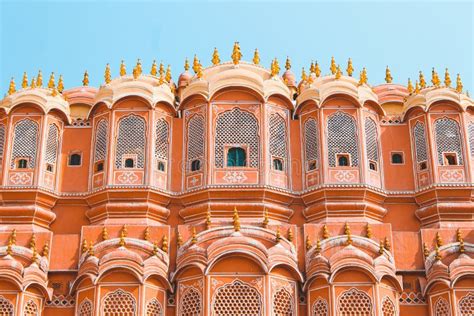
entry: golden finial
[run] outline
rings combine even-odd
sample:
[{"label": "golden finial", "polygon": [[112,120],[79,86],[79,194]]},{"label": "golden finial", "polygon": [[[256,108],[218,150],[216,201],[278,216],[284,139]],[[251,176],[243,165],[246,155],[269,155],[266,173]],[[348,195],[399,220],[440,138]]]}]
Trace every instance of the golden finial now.
[{"label": "golden finial", "polygon": [[233,51],[231,57],[234,64],[235,65],[237,65],[241,59],[242,58],[242,54],[240,49],[239,42],[235,42],[233,47]]},{"label": "golden finial", "polygon": [[55,87],[55,79],[54,72],[52,72],[49,79],[48,84],[48,88],[50,89],[54,89]]},{"label": "golden finial", "polygon": [[372,238],[372,231],[371,227],[369,223],[367,223],[366,228],[366,237],[368,238]]},{"label": "golden finial", "polygon": [[36,235],[33,233],[31,237],[29,245],[30,247],[30,249],[32,249],[36,247]]},{"label": "golden finial", "polygon": [[408,82],[407,87],[408,93],[411,94],[413,93],[413,86],[410,78],[408,78]]},{"label": "golden finial", "polygon": [[89,84],[89,76],[87,70],[86,70],[84,74],[82,84],[83,82],[83,86],[88,86]]},{"label": "golden finial", "polygon": [[171,67],[172,66],[168,65],[166,70],[165,77],[166,82],[170,83],[172,78],[171,71]]},{"label": "golden finial", "polygon": [[[315,66],[314,61],[312,61],[309,68],[310,72],[310,76],[312,73],[315,73]],[[304,70],[304,67],[303,68]]]},{"label": "golden finial", "polygon": [[301,81],[302,83],[306,83],[308,79],[307,75],[303,66],[301,76]]},{"label": "golden finial", "polygon": [[198,70],[196,74],[197,78],[200,78],[198,79],[202,78],[203,74],[203,68],[200,62],[198,65]]},{"label": "golden finial", "polygon": [[192,232],[192,237],[191,242],[193,245],[197,243],[198,239],[197,241],[197,236],[196,229],[197,228],[193,227]]},{"label": "golden finial", "polygon": [[311,249],[312,245],[311,240],[309,236],[306,236],[306,244],[305,242],[306,246],[306,250],[307,250]]},{"label": "golden finial", "polygon": [[188,58],[185,59],[184,70],[187,71],[188,71],[190,67]]},{"label": "golden finial", "polygon": [[212,59],[211,61],[213,65],[218,65],[220,63],[220,59],[219,54],[217,48],[214,48],[214,53],[213,51]]},{"label": "golden finial", "polygon": [[344,231],[345,229],[345,234],[347,235],[347,239],[346,243],[349,245],[351,245],[353,241],[352,240],[350,228],[348,224],[346,222],[345,226]]},{"label": "golden finial", "polygon": [[255,65],[259,65],[260,63],[260,58],[258,49],[255,49],[253,58],[252,60]]},{"label": "golden finial", "polygon": [[142,73],[142,66],[141,61],[138,57],[137,61],[136,68],[135,66],[137,73],[137,74],[139,77]]},{"label": "golden finial", "polygon": [[206,215],[206,228],[207,230],[211,228],[212,223],[211,216],[210,208],[208,208]]},{"label": "golden finial", "polygon": [[368,80],[366,68],[364,67],[362,71],[360,72],[359,85],[367,84]]},{"label": "golden finial", "polygon": [[13,229],[10,237],[11,240],[13,245],[16,245],[16,239],[17,233],[16,229]]},{"label": "golden finial", "polygon": [[448,69],[447,67],[445,70],[445,72],[444,83],[446,87],[451,87],[451,83],[452,83]]},{"label": "golden finial", "polygon": [[27,74],[28,73],[24,72],[22,82],[22,88],[24,89],[28,87],[28,79]]},{"label": "golden finial", "polygon": [[426,81],[422,72],[423,71],[419,71],[419,79],[420,89],[422,89],[426,88]]},{"label": "golden finial", "polygon": [[268,210],[265,207],[264,214],[264,218],[262,224],[263,228],[268,228],[269,220]]},{"label": "golden finial", "polygon": [[111,81],[111,72],[109,63],[107,63],[106,66],[104,73],[104,79],[106,84],[109,84]]},{"label": "golden finial", "polygon": [[36,88],[36,83],[35,78],[32,78],[30,86],[30,88],[34,89],[32,88]]},{"label": "golden finial", "polygon": [[168,238],[165,234],[162,239],[162,244],[161,249],[164,251],[162,252],[168,253]]},{"label": "golden finial", "polygon": [[64,76],[60,75],[58,80],[57,91],[58,89],[59,93],[62,93],[64,90],[64,86],[63,77]]},{"label": "golden finial", "polygon": [[292,242],[294,237],[293,234],[293,232],[291,228],[289,228],[287,233],[287,237],[288,241]]},{"label": "golden finial", "polygon": [[276,57],[272,62],[271,65],[271,76],[273,77],[278,76],[279,72],[280,72],[280,68],[279,63]]},{"label": "golden finial", "polygon": [[315,69],[314,72],[316,76],[316,77],[320,77],[321,73],[321,70],[319,65],[317,61],[316,61],[315,65]]},{"label": "golden finial", "polygon": [[437,71],[436,73],[434,66],[432,69],[432,79],[431,81],[433,85],[437,88],[440,86],[440,81]]},{"label": "golden finial", "polygon": [[102,239],[104,240],[108,240],[109,238],[109,236],[108,231],[106,227],[104,227],[102,231]]},{"label": "golden finial", "polygon": [[463,86],[459,72],[457,75],[456,82],[456,90],[458,93],[462,93],[463,87]]},{"label": "golden finial", "polygon": [[165,82],[165,78],[164,76],[165,74],[164,70],[164,66],[162,62],[161,61],[159,68],[159,83],[160,85],[164,83]]},{"label": "golden finial", "polygon": [[53,88],[51,95],[54,97],[57,96],[58,92],[56,88]]},{"label": "golden finial", "polygon": [[351,57],[350,59],[349,57],[346,71],[348,75],[348,76],[352,77],[352,76],[354,69],[353,67]]},{"label": "golden finial", "polygon": [[12,76],[9,86],[8,94],[10,95],[16,92],[15,84],[14,79]]},{"label": "golden finial", "polygon": [[178,229],[177,236],[177,245],[178,249],[182,246],[183,242],[183,239],[181,234]]},{"label": "golden finial", "polygon": [[198,58],[197,55],[194,55],[193,66],[193,68],[192,66],[194,72],[197,73],[199,70],[200,63]]},{"label": "golden finial", "polygon": [[337,67],[335,62],[335,58],[333,56],[331,57],[330,70],[332,75],[335,75],[337,70]]},{"label": "golden finial", "polygon": [[82,253],[83,253],[87,252],[88,248],[88,244],[86,239],[84,239],[82,243]]},{"label": "golden finial", "polygon": [[415,89],[415,94],[418,94],[420,91],[420,86],[418,82],[418,80],[416,80]]},{"label": "golden finial", "polygon": [[94,244],[91,240],[90,242],[89,246],[88,251],[89,256],[93,256],[95,255],[94,250]]},{"label": "golden finial", "polygon": [[276,232],[275,240],[278,244],[281,240],[281,237],[280,228],[278,225]]},{"label": "golden finial", "polygon": [[383,254],[385,249],[384,242],[383,240],[380,240],[379,249],[379,254],[381,255]]},{"label": "golden finial", "polygon": [[133,78],[136,79],[139,77],[137,68],[135,66],[132,71]]},{"label": "golden finial", "polygon": [[428,248],[426,243],[423,243],[423,252],[425,257],[428,257],[430,253],[429,249]]},{"label": "golden finial", "polygon": [[316,244],[316,254],[320,254],[321,250],[321,242],[319,238],[318,237]]},{"label": "golden finial", "polygon": [[389,251],[391,250],[391,245],[389,239],[386,237],[385,236],[384,243],[384,248]]},{"label": "golden finial", "polygon": [[342,75],[342,74],[339,64],[336,69],[335,79],[340,79]]},{"label": "golden finial", "polygon": [[327,226],[326,223],[323,227],[323,231],[322,235],[323,239],[326,239],[330,237],[330,234]]},{"label": "golden finial", "polygon": [[32,250],[33,254],[32,252],[32,262],[37,264],[38,262],[38,254],[35,246],[34,248],[33,246]]},{"label": "golden finial", "polygon": [[119,242],[119,246],[122,247],[124,247],[126,245],[125,238],[122,236],[120,236]]},{"label": "golden finial", "polygon": [[233,222],[234,229],[236,232],[240,231],[241,226],[240,225],[240,220],[237,209],[238,208],[234,207]]},{"label": "golden finial", "polygon": [[36,85],[38,87],[42,87],[43,83],[42,73],[40,69],[37,76]]},{"label": "golden finial", "polygon": [[291,69],[291,62],[288,56],[287,57],[285,64],[285,68],[287,71]]},{"label": "golden finial", "polygon": [[120,66],[120,76],[125,76],[126,74],[126,67],[124,61],[125,60],[122,60]]},{"label": "golden finial", "polygon": [[145,228],[144,235],[144,239],[145,241],[149,241],[150,239],[150,230],[148,226]]},{"label": "golden finial", "polygon": [[435,245],[435,260],[438,261],[442,259],[440,252],[439,247],[438,245]]},{"label": "golden finial", "polygon": [[125,237],[127,237],[128,232],[126,224],[125,226],[124,224],[120,232],[120,237],[119,244],[121,247],[125,246],[126,242],[125,241]]},{"label": "golden finial", "polygon": [[159,253],[158,248],[157,242],[153,242],[153,255],[158,256]]},{"label": "golden finial", "polygon": [[436,242],[437,246],[441,247],[443,244],[443,242],[439,232],[437,232],[435,238],[436,238]]},{"label": "golden finial", "polygon": [[44,257],[48,257],[49,255],[49,244],[47,241],[43,247],[42,256]]},{"label": "golden finial", "polygon": [[11,256],[13,253],[12,249],[13,243],[10,237],[9,239],[6,252],[8,253],[6,254]]},{"label": "golden finial", "polygon": [[388,66],[386,68],[386,72],[385,79],[386,83],[392,83],[393,78],[391,74],[391,72]]},{"label": "golden finial", "polygon": [[156,60],[153,60],[152,66],[150,72],[150,73],[152,76],[156,76],[157,74],[157,67]]},{"label": "golden finial", "polygon": [[459,249],[460,253],[464,253],[465,252],[464,241],[462,238],[460,241],[460,244]]},{"label": "golden finial", "polygon": [[459,228],[456,230],[456,241],[459,242],[463,239],[462,236],[462,234]]}]

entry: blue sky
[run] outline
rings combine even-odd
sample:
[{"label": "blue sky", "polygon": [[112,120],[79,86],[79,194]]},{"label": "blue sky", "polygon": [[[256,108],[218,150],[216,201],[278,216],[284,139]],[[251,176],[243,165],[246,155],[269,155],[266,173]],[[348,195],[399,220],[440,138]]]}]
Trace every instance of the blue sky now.
[{"label": "blue sky", "polygon": [[84,70],[88,69],[91,85],[97,86],[102,83],[105,64],[111,63],[113,76],[117,76],[120,60],[124,59],[130,72],[138,57],[142,59],[143,69],[148,72],[153,59],[172,65],[173,78],[176,79],[183,68],[183,60],[197,54],[205,66],[209,65],[213,48],[218,47],[222,60],[229,60],[234,41],[240,41],[245,60],[251,60],[254,48],[258,48],[264,65],[269,66],[271,58],[278,57],[282,70],[287,54],[291,58],[294,72],[299,76],[303,66],[307,67],[312,60],[319,60],[323,73],[327,73],[331,56],[345,69],[347,58],[352,57],[356,75],[363,66],[367,67],[370,85],[383,83],[386,65],[390,66],[395,83],[406,84],[408,76],[414,81],[421,69],[429,79],[434,66],[442,78],[445,66],[449,68],[454,83],[456,73],[461,73],[465,89],[474,94],[473,72],[474,64],[474,1],[452,2],[407,1],[383,2],[377,1],[307,2],[260,1],[230,2],[181,1],[177,2],[147,1],[14,1],[0,0],[0,96],[7,91],[10,77],[14,77],[19,87],[24,70],[32,77],[40,68],[46,81],[51,71],[63,75],[66,88],[80,85]]}]

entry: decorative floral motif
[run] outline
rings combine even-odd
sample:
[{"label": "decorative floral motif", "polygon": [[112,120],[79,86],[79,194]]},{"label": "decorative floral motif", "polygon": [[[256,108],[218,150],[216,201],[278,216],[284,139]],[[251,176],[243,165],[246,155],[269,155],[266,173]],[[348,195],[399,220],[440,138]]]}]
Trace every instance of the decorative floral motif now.
[{"label": "decorative floral motif", "polygon": [[245,172],[239,171],[229,171],[224,175],[223,180],[226,181],[228,183],[241,183],[248,179],[247,178],[244,173]]}]

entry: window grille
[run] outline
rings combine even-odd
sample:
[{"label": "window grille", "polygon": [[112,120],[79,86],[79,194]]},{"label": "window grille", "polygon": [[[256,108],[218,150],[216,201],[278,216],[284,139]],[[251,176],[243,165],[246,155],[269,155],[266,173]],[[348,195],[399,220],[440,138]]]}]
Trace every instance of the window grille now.
[{"label": "window grille", "polygon": [[284,166],[286,165],[287,155],[287,134],[285,120],[281,115],[275,113],[270,115],[270,120],[269,124],[270,134],[269,138],[270,146],[269,144],[270,150],[270,155],[283,159]]},{"label": "window grille", "polygon": [[54,124],[50,124],[48,130],[48,132],[46,144],[46,149],[45,162],[51,164],[56,164],[58,147],[59,134],[59,130],[57,126]]},{"label": "window grille", "polygon": [[396,311],[395,306],[391,299],[387,296],[383,298],[382,303],[382,316],[394,316],[396,315]]},{"label": "window grille", "polygon": [[263,311],[261,294],[254,288],[239,280],[233,282],[222,286],[217,289],[212,304],[212,309],[213,315],[226,316],[261,316]]},{"label": "window grille", "polygon": [[442,118],[435,121],[435,134],[437,149],[438,161],[439,165],[444,165],[443,153],[448,152],[455,153],[457,154],[458,164],[463,165],[462,145],[460,133],[458,124],[455,120],[448,118]]},{"label": "window grille", "polygon": [[377,126],[374,120],[370,118],[366,118],[365,121],[365,128],[366,146],[367,158],[369,161],[373,161],[378,163],[379,159],[378,143],[378,139]]},{"label": "window grille", "polygon": [[352,116],[342,112],[337,112],[329,117],[327,125],[328,141],[327,139],[328,147],[328,160],[331,167],[336,167],[336,154],[343,153],[350,154],[351,164],[353,166],[358,166],[359,158],[358,140],[356,124]]},{"label": "window grille", "polygon": [[28,158],[28,168],[34,168],[35,166],[37,153],[38,133],[39,127],[37,123],[32,120],[28,119],[23,119],[16,124],[14,130],[14,136],[12,153],[11,158],[11,166],[13,169],[16,158]]},{"label": "window grille", "polygon": [[205,140],[204,119],[202,115],[195,115],[188,121],[187,142],[187,153],[188,167],[192,161],[201,160],[204,156],[204,144]]},{"label": "window grille", "polygon": [[326,300],[322,298],[318,298],[313,304],[313,308],[312,309],[313,311],[312,316],[328,316],[329,314],[329,309],[328,304]]},{"label": "window grille", "polygon": [[135,298],[131,294],[120,289],[118,289],[106,295],[103,302],[103,316],[135,316],[137,310]]},{"label": "window grille", "polygon": [[25,304],[24,309],[24,316],[39,316],[38,307],[34,301],[32,300],[30,300]]},{"label": "window grille", "polygon": [[294,300],[292,296],[287,290],[282,288],[283,289],[280,289],[276,292],[275,293],[273,297],[273,315],[282,316],[291,316],[295,315],[294,309],[293,304],[294,306]]},{"label": "window grille", "polygon": [[372,316],[372,305],[370,297],[364,292],[353,288],[349,290],[342,293],[338,300],[338,316]]},{"label": "window grille", "polygon": [[165,119],[162,118],[157,120],[155,124],[155,143],[154,154],[155,160],[161,160],[168,161],[169,149],[169,126]]},{"label": "window grille", "polygon": [[315,162],[314,169],[316,169],[318,164],[319,148],[319,135],[317,122],[313,118],[309,118],[311,119],[306,120],[304,128],[305,134],[304,133],[305,145],[305,153],[308,171],[310,171],[308,168],[311,162]]},{"label": "window grille", "polygon": [[156,298],[152,298],[147,304],[146,309],[146,315],[149,316],[163,316],[163,309],[161,304]]},{"label": "window grille", "polygon": [[470,148],[470,152],[471,156],[474,156],[474,122],[470,122],[468,128],[469,140]]},{"label": "window grille", "polygon": [[14,314],[14,307],[12,303],[8,300],[2,296],[0,296],[0,315],[3,316],[13,316]]},{"label": "window grille", "polygon": [[427,159],[426,135],[424,124],[418,121],[415,125],[413,130],[415,146],[416,161],[417,163],[428,160]]},{"label": "window grille", "polygon": [[96,130],[95,146],[94,155],[94,162],[96,162],[105,160],[107,152],[108,134],[108,121],[104,119],[101,119],[97,125]]},{"label": "window grille", "polygon": [[81,303],[78,309],[78,315],[81,316],[92,316],[93,312],[93,309],[92,304],[90,300],[86,298]]},{"label": "window grille", "polygon": [[0,124],[0,158],[3,157],[5,141],[5,126],[4,124]]},{"label": "window grille", "polygon": [[190,289],[186,290],[180,300],[179,309],[179,315],[186,316],[200,316],[202,312],[202,308],[201,295],[197,290],[193,288],[188,288]]},{"label": "window grille", "polygon": [[460,316],[470,316],[474,315],[474,295],[473,293],[469,293],[469,294],[463,297],[459,302],[459,306]]},{"label": "window grille", "polygon": [[123,158],[127,155],[136,155],[136,160],[134,166],[136,168],[144,168],[146,135],[146,124],[144,118],[136,115],[132,114],[121,119],[120,120],[118,126],[118,131],[116,152],[115,165],[116,168],[123,168]]},{"label": "window grille", "polygon": [[248,112],[235,108],[235,109],[222,113],[218,116],[216,124],[215,153],[215,165],[218,169],[224,167],[224,145],[231,144],[248,145],[249,149],[249,165],[253,168],[257,168],[259,164],[259,144],[258,123],[255,116]]},{"label": "window grille", "polygon": [[433,316],[451,316],[450,306],[447,301],[447,300],[441,297],[439,297],[435,305],[435,315]]}]

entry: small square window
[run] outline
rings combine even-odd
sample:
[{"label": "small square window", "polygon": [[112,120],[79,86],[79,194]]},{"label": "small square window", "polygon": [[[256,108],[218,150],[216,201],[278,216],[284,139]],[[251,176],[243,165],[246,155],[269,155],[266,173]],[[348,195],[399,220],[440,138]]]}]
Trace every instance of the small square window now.
[{"label": "small square window", "polygon": [[272,165],[273,169],[279,171],[283,171],[283,166],[284,168],[283,161],[283,160],[279,158],[273,158]]},{"label": "small square window", "polygon": [[165,172],[165,163],[162,161],[158,161],[157,166],[157,170],[163,172]]},{"label": "small square window", "polygon": [[55,167],[51,164],[46,164],[46,170],[49,172],[53,172],[54,168]]},{"label": "small square window", "polygon": [[399,152],[396,152],[391,154],[391,160],[392,164],[403,164],[404,162],[403,153]]},{"label": "small square window", "polygon": [[338,154],[336,155],[337,161],[337,165],[340,166],[350,166],[350,159],[348,154]]},{"label": "small square window", "polygon": [[427,163],[428,162],[425,161],[421,162],[418,164],[420,172],[422,170],[426,170],[427,168]]},{"label": "small square window", "polygon": [[191,162],[191,172],[198,171],[201,169],[201,161],[198,159],[196,159]]},{"label": "small square window", "polygon": [[104,162],[102,161],[98,161],[100,162],[96,162],[95,167],[95,171],[98,172],[102,172],[104,169]]},{"label": "small square window", "polygon": [[377,171],[377,162],[373,161],[369,161],[369,169],[373,171]]},{"label": "small square window", "polygon": [[317,169],[317,164],[316,160],[310,160],[312,161],[308,161],[307,165],[308,171],[311,171]]},{"label": "small square window", "polygon": [[19,169],[24,169],[28,168],[28,159],[24,158],[20,158],[22,159],[18,159],[16,163],[16,167]]},{"label": "small square window", "polygon": [[82,157],[80,153],[74,153],[69,156],[68,165],[71,166],[79,166],[81,165]]},{"label": "small square window", "polygon": [[458,162],[456,153],[443,153],[443,164],[446,165],[458,165]]}]

